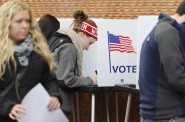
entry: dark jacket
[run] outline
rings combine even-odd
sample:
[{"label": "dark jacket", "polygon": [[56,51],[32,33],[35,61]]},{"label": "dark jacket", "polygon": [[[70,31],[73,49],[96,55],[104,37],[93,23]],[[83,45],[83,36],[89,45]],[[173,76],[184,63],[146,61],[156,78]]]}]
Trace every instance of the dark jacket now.
[{"label": "dark jacket", "polygon": [[168,120],[174,117],[184,116],[185,114],[185,74],[185,54],[183,41],[185,41],[181,32],[179,24],[173,19],[169,16],[162,14],[159,17],[159,21],[152,31],[149,34],[143,43],[140,58],[139,86],[140,90],[140,113],[142,117],[151,119],[162,120]]},{"label": "dark jacket", "polygon": [[[19,83],[18,87],[18,94],[16,94],[16,92],[15,87],[10,90],[8,94],[4,97],[0,97],[0,115],[3,116],[8,116],[8,115],[12,108],[15,104],[19,104],[24,97],[33,87],[39,83],[42,83],[43,87],[44,86],[51,96],[58,96],[58,85],[56,79],[51,75],[48,64],[46,63],[42,57],[34,52],[33,51],[30,55],[29,60],[29,64],[22,78]],[[14,69],[12,65],[10,63],[10,68],[6,67],[6,71],[3,77],[3,80],[0,80],[0,92],[4,90],[13,80],[15,77],[15,75],[18,72],[23,68],[19,63],[17,63],[17,68],[16,73],[14,71]],[[15,57],[16,61],[16,62],[19,62],[17,60]],[[20,99],[17,97],[20,96]]]},{"label": "dark jacket", "polygon": [[78,66],[77,65],[77,60],[76,48],[72,42],[71,38],[67,35],[56,32],[54,36],[48,41],[49,46],[54,56],[58,62],[58,68],[57,66],[56,76],[59,82],[59,84],[61,87],[61,93],[60,95],[62,99],[62,110],[67,113],[69,113],[71,112],[72,100],[72,95],[70,87],[71,88],[73,88],[83,86],[92,85],[93,82],[91,78],[87,77],[82,77],[78,76],[76,72],[75,72]]},{"label": "dark jacket", "polygon": [[[63,79],[58,79],[58,82],[60,86],[60,94],[59,96],[61,101],[60,101],[62,105],[61,108],[67,117],[69,117],[71,109],[72,109],[72,92],[70,88],[68,88],[68,87],[65,83]],[[57,52],[61,45],[62,46],[64,44],[68,43],[73,45],[71,40],[67,35],[61,34],[57,32],[56,32],[52,38],[48,41],[48,46],[49,44],[50,49],[53,54]],[[58,61],[59,56],[55,57]]]}]

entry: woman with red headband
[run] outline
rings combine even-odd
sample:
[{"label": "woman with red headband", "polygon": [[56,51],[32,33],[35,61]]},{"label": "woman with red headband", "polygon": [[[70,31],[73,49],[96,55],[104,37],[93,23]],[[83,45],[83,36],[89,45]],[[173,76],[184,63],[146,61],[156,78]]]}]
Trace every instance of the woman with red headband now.
[{"label": "woman with red headband", "polygon": [[[66,115],[69,115],[71,110],[72,99],[72,95],[68,89],[65,88],[71,88],[90,85],[96,85],[97,83],[97,77],[82,77],[82,72],[83,50],[88,50],[91,44],[92,44],[97,41],[97,26],[94,21],[90,20],[86,14],[82,11],[76,11],[74,14],[74,20],[70,28],[66,29],[59,29],[56,33],[56,29],[60,26],[57,21],[58,21],[56,18],[50,15],[46,15],[42,17],[39,21],[40,28],[44,35],[47,39],[51,50],[55,58],[57,59],[58,63],[58,67],[56,72],[56,76],[59,81],[59,84],[63,87],[61,90],[62,102],[61,100],[62,105],[62,109]],[[47,35],[50,34],[49,36]]]}]

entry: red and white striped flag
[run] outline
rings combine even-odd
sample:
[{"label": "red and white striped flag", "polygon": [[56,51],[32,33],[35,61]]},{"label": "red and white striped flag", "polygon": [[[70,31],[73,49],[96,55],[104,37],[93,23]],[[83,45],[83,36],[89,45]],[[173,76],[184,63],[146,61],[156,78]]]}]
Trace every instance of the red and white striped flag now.
[{"label": "red and white striped flag", "polygon": [[124,36],[120,35],[118,36],[108,33],[108,39],[109,43],[110,51],[118,51],[122,53],[136,53],[132,45],[132,41],[128,36]]}]

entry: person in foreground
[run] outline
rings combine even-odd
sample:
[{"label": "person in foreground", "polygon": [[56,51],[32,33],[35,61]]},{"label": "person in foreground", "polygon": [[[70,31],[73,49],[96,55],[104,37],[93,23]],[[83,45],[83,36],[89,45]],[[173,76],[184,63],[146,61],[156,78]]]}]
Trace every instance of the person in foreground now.
[{"label": "person in foreground", "polygon": [[[26,110],[23,105],[20,104],[25,95],[36,85],[40,82],[46,89],[51,96],[48,102],[48,110],[52,111],[60,107],[60,103],[58,97],[58,85],[56,79],[52,73],[56,68],[56,64],[50,52],[44,37],[40,31],[38,24],[34,19],[32,15],[31,11],[26,5],[19,1],[12,0],[4,3],[0,8],[0,58],[1,56],[0,63],[0,122],[16,122],[16,119],[19,118],[21,113],[26,113]],[[13,86],[5,93],[7,94],[2,94],[9,86],[14,82]]]},{"label": "person in foreground", "polygon": [[64,87],[71,88],[90,85],[96,85],[97,83],[97,76],[91,78],[89,77],[83,77],[82,72],[83,50],[88,50],[91,44],[95,43],[97,40],[97,27],[96,23],[92,20],[87,18],[89,17],[82,11],[80,10],[74,12],[74,21],[69,29],[66,29],[62,28],[57,31],[57,28],[60,28],[59,22],[57,22],[58,20],[53,16],[48,14],[41,17],[39,21],[38,22],[42,31],[42,32],[47,39],[48,39],[48,43],[51,51],[58,62],[58,68],[57,66],[56,76],[59,81],[60,86],[63,87],[61,92],[62,100],[62,109],[68,117],[71,111],[72,98],[72,94],[69,89],[65,89]]},{"label": "person in foreground", "polygon": [[140,60],[139,82],[140,96],[140,108],[141,122],[181,122],[179,121],[185,122],[185,117],[184,119],[185,113],[185,47],[183,43],[185,42],[184,34],[182,34],[180,24],[185,22],[185,1],[183,0],[179,5],[176,11],[176,15],[171,16],[164,14],[159,14],[159,19],[157,24],[149,34],[143,43],[141,51]]}]

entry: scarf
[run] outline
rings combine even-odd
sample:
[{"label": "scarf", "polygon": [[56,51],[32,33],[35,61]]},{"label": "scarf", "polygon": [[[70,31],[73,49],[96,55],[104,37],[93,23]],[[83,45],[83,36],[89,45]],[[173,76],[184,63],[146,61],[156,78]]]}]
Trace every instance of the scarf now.
[{"label": "scarf", "polygon": [[80,39],[78,35],[77,36],[76,32],[71,29],[67,29],[61,28],[63,29],[59,29],[57,32],[67,35],[70,37],[76,49],[77,59],[77,65],[78,65],[77,69],[74,69],[78,71],[76,71],[78,76],[80,76],[82,74],[82,70],[83,56],[83,51],[82,47],[80,43]]},{"label": "scarf", "polygon": [[14,55],[17,57],[20,64],[20,65],[24,66],[28,66],[29,62],[28,57],[33,50],[33,41],[31,35],[28,35],[26,39],[24,41],[18,42],[15,46]]}]

